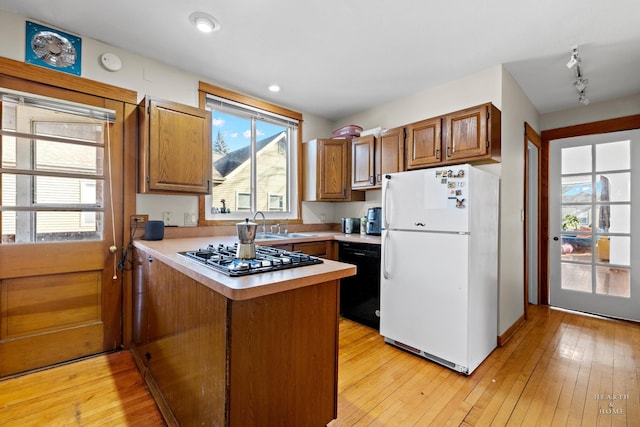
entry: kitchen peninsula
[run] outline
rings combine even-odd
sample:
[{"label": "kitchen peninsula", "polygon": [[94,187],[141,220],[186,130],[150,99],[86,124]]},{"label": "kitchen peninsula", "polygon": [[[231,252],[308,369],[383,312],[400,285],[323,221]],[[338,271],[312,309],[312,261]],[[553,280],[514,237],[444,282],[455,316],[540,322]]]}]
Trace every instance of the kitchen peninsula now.
[{"label": "kitchen peninsula", "polygon": [[285,425],[308,426],[325,425],[337,416],[337,364],[339,279],[356,274],[354,266],[329,260],[320,264],[237,277],[230,277],[181,256],[177,252],[221,244],[232,244],[238,240],[234,237],[198,238],[134,241],[134,276],[132,353],[168,423],[186,425],[250,426],[255,425]]}]

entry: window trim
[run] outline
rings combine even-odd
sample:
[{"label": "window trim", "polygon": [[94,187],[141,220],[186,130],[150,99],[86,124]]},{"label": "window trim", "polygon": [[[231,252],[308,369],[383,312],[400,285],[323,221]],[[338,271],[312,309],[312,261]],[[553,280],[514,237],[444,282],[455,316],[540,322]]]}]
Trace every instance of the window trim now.
[{"label": "window trim", "polygon": [[[204,82],[200,81],[198,90],[199,92],[199,107],[205,110],[207,103],[207,95],[212,95],[221,98],[253,108],[264,110],[268,112],[298,121],[297,141],[295,141],[296,152],[295,165],[297,173],[296,185],[297,189],[295,196],[292,197],[292,204],[296,203],[297,207],[296,212],[296,218],[289,218],[289,223],[301,223],[302,209],[302,129],[303,122],[302,114],[273,104],[238,93]],[[228,225],[237,223],[237,219],[223,220],[216,219],[212,220],[206,219],[206,196],[202,195],[198,197],[199,213],[198,226]],[[281,212],[265,212],[267,219],[272,218],[284,219],[283,215],[276,215]]]}]

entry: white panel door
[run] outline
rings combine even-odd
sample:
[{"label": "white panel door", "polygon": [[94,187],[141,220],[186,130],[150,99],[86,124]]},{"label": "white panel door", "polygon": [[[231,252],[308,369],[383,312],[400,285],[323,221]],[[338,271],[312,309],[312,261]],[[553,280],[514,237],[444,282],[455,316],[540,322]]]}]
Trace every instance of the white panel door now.
[{"label": "white panel door", "polygon": [[550,302],[553,306],[613,317],[640,320],[640,288],[638,271],[640,223],[637,219],[640,196],[640,170],[633,167],[640,164],[640,131],[630,131],[564,139],[551,142],[550,168],[549,211]]}]

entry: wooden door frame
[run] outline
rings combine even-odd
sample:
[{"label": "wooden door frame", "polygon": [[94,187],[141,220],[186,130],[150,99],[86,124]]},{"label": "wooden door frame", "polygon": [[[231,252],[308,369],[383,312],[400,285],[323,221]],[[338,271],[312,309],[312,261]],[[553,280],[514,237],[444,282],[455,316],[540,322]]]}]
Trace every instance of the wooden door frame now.
[{"label": "wooden door frame", "polygon": [[550,142],[554,140],[573,137],[608,133],[629,130],[640,129],[640,114],[628,116],[553,129],[541,131],[542,153],[541,157],[542,169],[540,179],[540,189],[542,196],[540,206],[540,233],[539,237],[540,247],[539,272],[540,291],[539,296],[540,304],[549,305],[549,250],[548,246],[549,238],[549,164]]},{"label": "wooden door frame", "polygon": [[[524,223],[524,317],[525,321],[528,317],[529,270],[529,220],[529,216],[534,213],[528,211],[529,189],[529,157],[528,150],[530,141],[538,150],[539,154],[538,159],[538,177],[541,176],[542,163],[540,160],[542,150],[541,137],[526,121],[524,125]],[[536,214],[541,219],[541,207],[540,209],[542,195],[540,186],[538,186],[537,199],[538,197],[538,208]],[[538,302],[540,299],[540,281],[539,279],[537,284],[538,292]],[[538,227],[537,234],[540,234],[541,225],[538,221]],[[537,277],[540,278],[540,263],[538,263],[538,273]],[[538,255],[540,258],[540,244],[538,244]]]}]

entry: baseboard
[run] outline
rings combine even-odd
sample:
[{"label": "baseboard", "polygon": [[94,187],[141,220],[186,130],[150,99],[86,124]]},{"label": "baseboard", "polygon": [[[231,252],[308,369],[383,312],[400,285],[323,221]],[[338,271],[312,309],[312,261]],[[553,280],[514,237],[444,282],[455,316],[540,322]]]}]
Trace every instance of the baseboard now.
[{"label": "baseboard", "polygon": [[498,336],[498,346],[501,347],[505,345],[515,334],[520,327],[524,325],[525,321],[524,314],[514,322],[511,327],[508,328],[503,334]]}]

